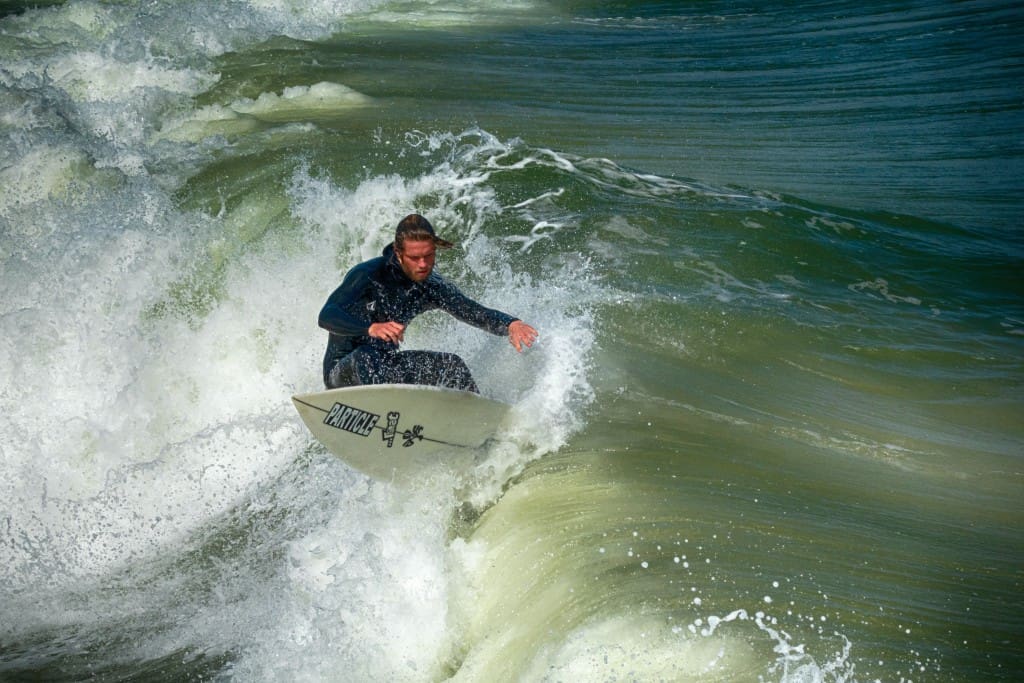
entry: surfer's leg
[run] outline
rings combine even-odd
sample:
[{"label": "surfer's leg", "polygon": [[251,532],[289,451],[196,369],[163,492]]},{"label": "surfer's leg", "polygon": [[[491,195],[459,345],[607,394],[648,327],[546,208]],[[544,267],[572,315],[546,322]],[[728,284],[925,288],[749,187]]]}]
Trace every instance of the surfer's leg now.
[{"label": "surfer's leg", "polygon": [[341,387],[358,385],[364,383],[359,380],[358,365],[358,360],[354,351],[337,362],[328,374],[326,384],[328,389],[332,389]]},{"label": "surfer's leg", "polygon": [[428,351],[403,351],[398,354],[398,367],[402,378],[395,380],[403,383],[439,386],[480,393],[468,367],[457,354]]},{"label": "surfer's leg", "polygon": [[370,347],[364,346],[356,349],[337,362],[328,375],[327,388],[331,389],[340,387],[383,383],[397,381],[391,378],[394,373],[394,365],[393,358],[387,358],[377,349]]}]

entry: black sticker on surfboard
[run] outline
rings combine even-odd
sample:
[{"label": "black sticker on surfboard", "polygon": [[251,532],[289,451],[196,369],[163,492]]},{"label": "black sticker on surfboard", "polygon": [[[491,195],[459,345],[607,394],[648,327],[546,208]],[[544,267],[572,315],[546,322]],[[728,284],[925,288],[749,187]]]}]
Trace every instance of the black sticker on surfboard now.
[{"label": "black sticker on surfboard", "polygon": [[324,419],[324,424],[345,431],[365,437],[369,436],[379,420],[381,416],[340,403],[335,403]]}]

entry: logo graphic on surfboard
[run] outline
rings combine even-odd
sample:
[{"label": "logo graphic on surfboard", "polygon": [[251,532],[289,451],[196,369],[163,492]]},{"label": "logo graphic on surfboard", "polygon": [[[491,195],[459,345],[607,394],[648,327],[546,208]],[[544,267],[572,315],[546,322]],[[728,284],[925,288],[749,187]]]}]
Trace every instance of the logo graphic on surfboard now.
[{"label": "logo graphic on surfboard", "polygon": [[380,419],[380,415],[361,410],[341,403],[336,402],[324,418],[324,424],[365,437],[371,434],[373,428]]},{"label": "logo graphic on surfboard", "polygon": [[396,432],[400,413],[396,411],[392,411],[388,413],[388,419],[387,426],[384,428],[382,436],[383,439],[387,444],[388,449],[392,447]]},{"label": "logo graphic on surfboard", "polygon": [[[380,420],[381,415],[366,411],[341,403],[335,402],[323,420],[326,425],[364,437],[370,436]],[[387,415],[387,422],[385,427],[381,427],[382,433],[382,438],[386,443],[388,448],[392,448],[397,432],[397,428],[401,412],[391,410]],[[409,447],[423,440],[423,426],[418,424],[402,432],[403,447]]]}]

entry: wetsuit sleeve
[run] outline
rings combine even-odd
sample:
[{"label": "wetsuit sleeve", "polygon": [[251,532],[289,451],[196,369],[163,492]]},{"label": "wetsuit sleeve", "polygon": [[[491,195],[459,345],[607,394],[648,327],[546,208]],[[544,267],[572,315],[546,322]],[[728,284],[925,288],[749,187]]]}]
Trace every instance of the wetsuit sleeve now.
[{"label": "wetsuit sleeve", "polygon": [[453,285],[445,280],[438,278],[435,294],[437,298],[436,303],[438,307],[462,321],[496,335],[507,335],[509,324],[519,319],[506,313],[485,307],[466,296]]},{"label": "wetsuit sleeve", "polygon": [[368,334],[370,321],[353,314],[364,300],[366,291],[371,285],[368,271],[363,268],[355,268],[347,274],[340,286],[331,294],[320,312],[318,322],[320,327],[334,334],[353,336]]}]

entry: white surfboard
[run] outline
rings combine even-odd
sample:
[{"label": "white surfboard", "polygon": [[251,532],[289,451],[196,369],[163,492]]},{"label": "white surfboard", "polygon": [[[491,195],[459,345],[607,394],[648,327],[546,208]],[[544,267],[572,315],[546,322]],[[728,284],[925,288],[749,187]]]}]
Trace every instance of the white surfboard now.
[{"label": "white surfboard", "polygon": [[469,392],[422,385],[385,384],[348,387],[292,396],[292,400],[302,419],[313,434],[330,452],[361,472],[382,480],[407,479],[441,460],[457,466],[456,460],[471,462],[472,452],[494,434],[508,414],[510,405]]}]

